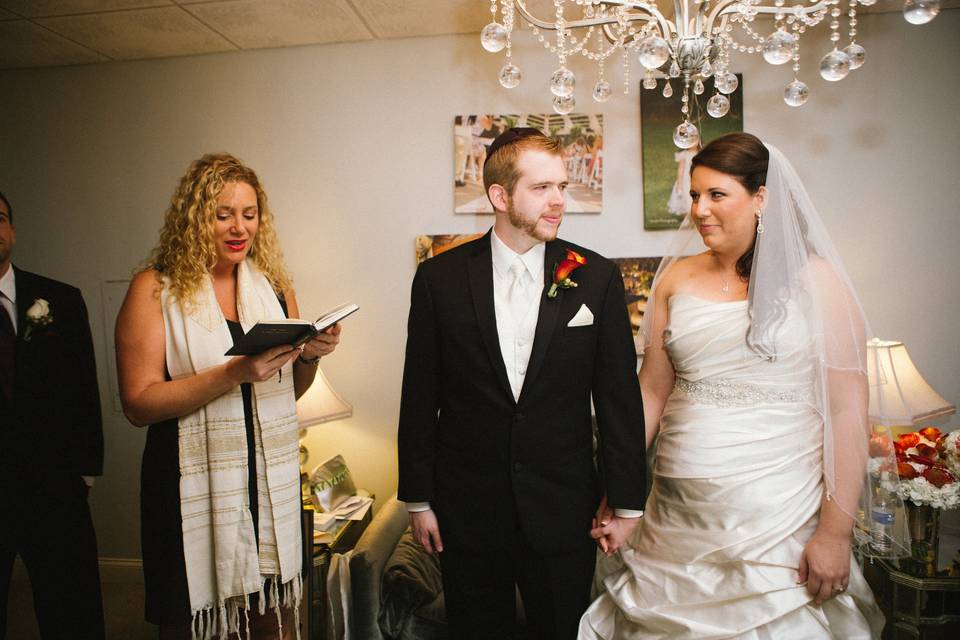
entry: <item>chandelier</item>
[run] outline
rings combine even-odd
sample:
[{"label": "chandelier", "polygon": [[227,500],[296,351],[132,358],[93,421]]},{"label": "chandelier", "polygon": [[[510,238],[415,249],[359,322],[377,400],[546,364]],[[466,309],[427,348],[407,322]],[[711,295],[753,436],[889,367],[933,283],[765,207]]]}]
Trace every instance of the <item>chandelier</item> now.
[{"label": "chandelier", "polygon": [[[819,62],[820,75],[827,81],[839,81],[864,64],[866,51],[857,41],[857,5],[873,6],[878,0],[847,0],[847,45],[841,49],[841,0],[796,0],[788,7],[785,0],[773,0],[773,6],[760,4],[765,0],[673,0],[674,12],[671,20],[658,9],[655,0],[648,2],[625,0],[553,0],[554,16],[550,21],[537,18],[527,9],[527,0],[489,0],[493,20],[481,31],[481,44],[488,52],[506,51],[506,61],[499,73],[500,84],[507,88],[517,87],[523,74],[512,58],[512,36],[519,17],[531,27],[534,36],[557,57],[558,65],[550,80],[554,111],[564,115],[575,109],[575,75],[566,65],[569,58],[579,55],[597,63],[598,75],[591,94],[595,102],[606,102],[614,91],[604,72],[608,59],[623,58],[624,93],[628,93],[631,56],[636,56],[644,71],[642,86],[649,90],[657,89],[659,77],[664,79],[662,94],[669,98],[673,93],[672,82],[682,83],[681,122],[674,131],[673,139],[678,148],[690,148],[699,141],[699,130],[690,120],[690,90],[699,95],[705,92],[704,80],[712,76],[715,94],[707,100],[706,113],[718,119],[730,110],[729,94],[736,90],[739,80],[730,70],[730,52],[761,54],[770,65],[792,64],[793,80],[786,85],[782,96],[787,105],[798,108],[809,99],[809,87],[798,78],[800,66],[800,38],[806,30],[828,21],[833,48]],[[906,0],[903,10],[904,18],[912,24],[926,24],[939,14],[941,0]],[[563,11],[568,3],[580,6],[580,16],[569,20]],[[772,23],[772,29],[766,37],[759,32],[761,21]],[[544,32],[554,32],[552,42]]]}]

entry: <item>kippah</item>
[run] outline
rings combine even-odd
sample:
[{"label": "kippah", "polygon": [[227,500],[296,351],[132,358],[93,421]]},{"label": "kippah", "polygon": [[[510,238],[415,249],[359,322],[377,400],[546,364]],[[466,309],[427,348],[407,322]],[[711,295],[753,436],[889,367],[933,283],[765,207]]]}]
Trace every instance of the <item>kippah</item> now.
[{"label": "kippah", "polygon": [[489,160],[494,154],[498,150],[521,139],[533,136],[542,136],[543,134],[540,130],[530,127],[513,127],[498,136],[490,145],[487,151],[485,162]]}]

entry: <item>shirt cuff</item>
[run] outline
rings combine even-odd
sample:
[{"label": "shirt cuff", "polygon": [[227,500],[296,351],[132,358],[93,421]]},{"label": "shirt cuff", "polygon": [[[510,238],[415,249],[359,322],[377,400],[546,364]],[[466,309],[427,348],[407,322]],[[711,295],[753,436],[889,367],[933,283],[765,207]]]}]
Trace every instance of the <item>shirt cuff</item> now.
[{"label": "shirt cuff", "polygon": [[624,509],[616,508],[614,511],[615,515],[620,518],[636,518],[643,517],[645,511],[641,510]]},{"label": "shirt cuff", "polygon": [[431,510],[431,506],[429,502],[406,502],[407,510],[410,513],[422,512],[426,511]]},{"label": "shirt cuff", "polygon": [[81,476],[81,477],[87,486],[88,488],[92,488],[94,484],[95,480],[95,476]]}]

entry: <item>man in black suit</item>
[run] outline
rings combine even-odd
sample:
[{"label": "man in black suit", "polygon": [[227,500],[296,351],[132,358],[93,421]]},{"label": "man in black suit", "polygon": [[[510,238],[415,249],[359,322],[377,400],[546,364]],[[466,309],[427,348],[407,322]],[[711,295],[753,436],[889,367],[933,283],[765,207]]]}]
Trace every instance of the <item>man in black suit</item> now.
[{"label": "man in black suit", "polygon": [[15,268],[11,262],[16,236],[10,203],[0,192],[0,415],[0,505],[0,639],[6,637],[7,600],[14,559],[19,553],[26,567],[32,586],[37,621],[44,640],[74,638],[103,639],[104,629],[96,543],[87,497],[92,477],[102,473],[103,445],[101,413],[94,355],[86,308],[78,288]]},{"label": "man in black suit", "polygon": [[[399,425],[399,498],[407,502],[415,537],[430,551],[440,552],[447,617],[451,639],[513,638],[517,587],[523,602],[529,639],[562,640],[575,638],[579,619],[588,605],[595,556],[590,524],[604,493],[617,514],[605,523],[603,544],[609,551],[619,546],[635,527],[645,499],[643,414],[635,355],[620,273],[612,262],[595,253],[555,238],[564,212],[566,178],[561,145],[531,128],[507,130],[491,145],[484,168],[485,188],[497,215],[494,227],[487,235],[422,263],[413,282]],[[594,462],[591,397],[594,401],[599,435],[599,475]]]}]

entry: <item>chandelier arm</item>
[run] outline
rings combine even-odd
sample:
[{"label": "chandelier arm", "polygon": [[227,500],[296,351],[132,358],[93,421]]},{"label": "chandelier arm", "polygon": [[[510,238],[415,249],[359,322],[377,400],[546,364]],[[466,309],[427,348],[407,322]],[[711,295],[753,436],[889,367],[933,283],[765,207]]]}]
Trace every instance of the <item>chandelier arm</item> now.
[{"label": "chandelier arm", "polygon": [[[669,34],[672,23],[664,18],[662,14],[654,7],[644,2],[635,2],[627,0],[605,0],[605,4],[611,4],[639,10],[647,14],[628,13],[630,22],[643,20],[649,22],[656,19],[665,34]],[[514,5],[527,22],[541,29],[553,31],[557,30],[555,23],[542,20],[533,15],[526,7],[525,0],[513,0]],[[614,16],[569,21],[565,22],[565,29],[604,25],[604,30],[608,37],[607,25],[618,24],[619,20]]]},{"label": "chandelier arm", "polygon": [[[808,7],[790,7],[789,9],[785,7],[757,6],[751,8],[753,12],[765,14],[775,14],[780,13],[796,15],[808,15],[828,9],[833,4],[827,0],[820,0],[822,1]],[[711,12],[708,24],[711,24],[717,15],[731,15],[740,13],[739,8],[742,0],[721,0],[714,8]]]}]

